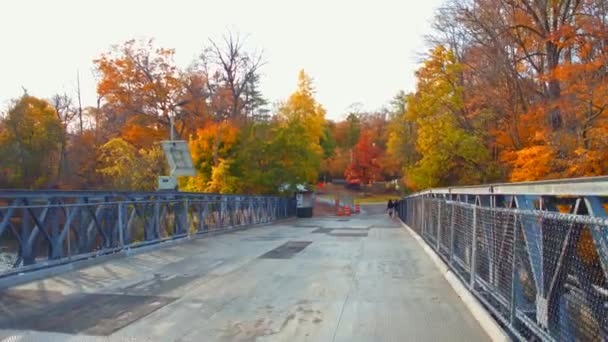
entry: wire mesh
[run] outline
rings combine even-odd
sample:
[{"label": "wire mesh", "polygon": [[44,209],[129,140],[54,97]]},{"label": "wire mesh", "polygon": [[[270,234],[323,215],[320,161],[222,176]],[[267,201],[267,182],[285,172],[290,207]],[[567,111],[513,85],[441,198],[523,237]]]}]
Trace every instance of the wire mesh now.
[{"label": "wire mesh", "polygon": [[452,225],[453,219],[453,207],[452,203],[447,202],[440,204],[441,208],[440,217],[439,232],[439,246],[438,251],[445,259],[449,259],[452,247],[451,244],[451,240],[454,226]]},{"label": "wire mesh", "polygon": [[448,263],[450,267],[495,317],[518,338],[524,340],[569,341],[608,341],[608,284],[606,267],[608,224],[606,220],[585,215],[574,215],[543,211],[484,207],[437,198],[420,197],[406,198],[398,211],[399,217],[416,232]]}]

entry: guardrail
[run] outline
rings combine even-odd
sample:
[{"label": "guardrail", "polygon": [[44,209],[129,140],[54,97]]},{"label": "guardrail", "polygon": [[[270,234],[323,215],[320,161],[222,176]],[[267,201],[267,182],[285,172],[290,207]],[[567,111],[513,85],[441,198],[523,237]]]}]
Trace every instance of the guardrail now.
[{"label": "guardrail", "polygon": [[265,223],[295,215],[295,200],[275,197],[226,195],[174,192],[115,192],[93,191],[0,191],[0,278],[15,274],[79,260],[173,240],[187,238],[193,235],[217,232],[238,226]]},{"label": "guardrail", "polygon": [[608,176],[565,180],[432,189],[408,196],[398,203],[397,210],[401,219],[421,236],[493,315],[516,338],[522,340],[567,341],[608,341]]}]

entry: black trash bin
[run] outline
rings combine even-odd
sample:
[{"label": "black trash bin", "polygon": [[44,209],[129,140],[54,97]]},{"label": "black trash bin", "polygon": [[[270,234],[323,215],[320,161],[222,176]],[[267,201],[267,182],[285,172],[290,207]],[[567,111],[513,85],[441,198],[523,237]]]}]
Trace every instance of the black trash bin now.
[{"label": "black trash bin", "polygon": [[297,213],[296,211],[297,217],[304,218],[310,218],[313,216],[314,198],[314,192],[308,191],[302,191],[296,193],[296,200],[297,204],[296,207]]}]

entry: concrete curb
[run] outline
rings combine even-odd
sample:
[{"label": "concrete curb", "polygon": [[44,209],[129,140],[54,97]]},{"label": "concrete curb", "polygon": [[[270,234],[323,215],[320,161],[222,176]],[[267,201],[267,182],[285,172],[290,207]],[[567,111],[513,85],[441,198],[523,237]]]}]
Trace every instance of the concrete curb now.
[{"label": "concrete curb", "polygon": [[483,306],[466,287],[460,280],[428,245],[422,238],[407,225],[400,220],[401,224],[408,232],[420,245],[436,266],[444,276],[450,285],[463,302],[480,325],[493,341],[511,341],[509,336]]}]

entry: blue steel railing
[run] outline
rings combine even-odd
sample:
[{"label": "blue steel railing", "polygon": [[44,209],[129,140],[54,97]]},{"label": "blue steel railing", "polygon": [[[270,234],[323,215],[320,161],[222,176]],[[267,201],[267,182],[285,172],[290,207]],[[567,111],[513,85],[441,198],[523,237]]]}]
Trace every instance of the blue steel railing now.
[{"label": "blue steel railing", "polygon": [[565,180],[433,189],[408,196],[398,203],[397,210],[401,219],[420,235],[504,327],[516,338],[522,340],[567,341],[608,341],[608,222],[607,218],[608,198],[608,176]]},{"label": "blue steel railing", "polygon": [[176,192],[118,192],[96,191],[44,191],[0,190],[0,278],[23,272],[140,247],[207,233],[217,232],[239,226],[266,223],[295,215],[295,203],[293,199],[274,197],[208,194]]}]

